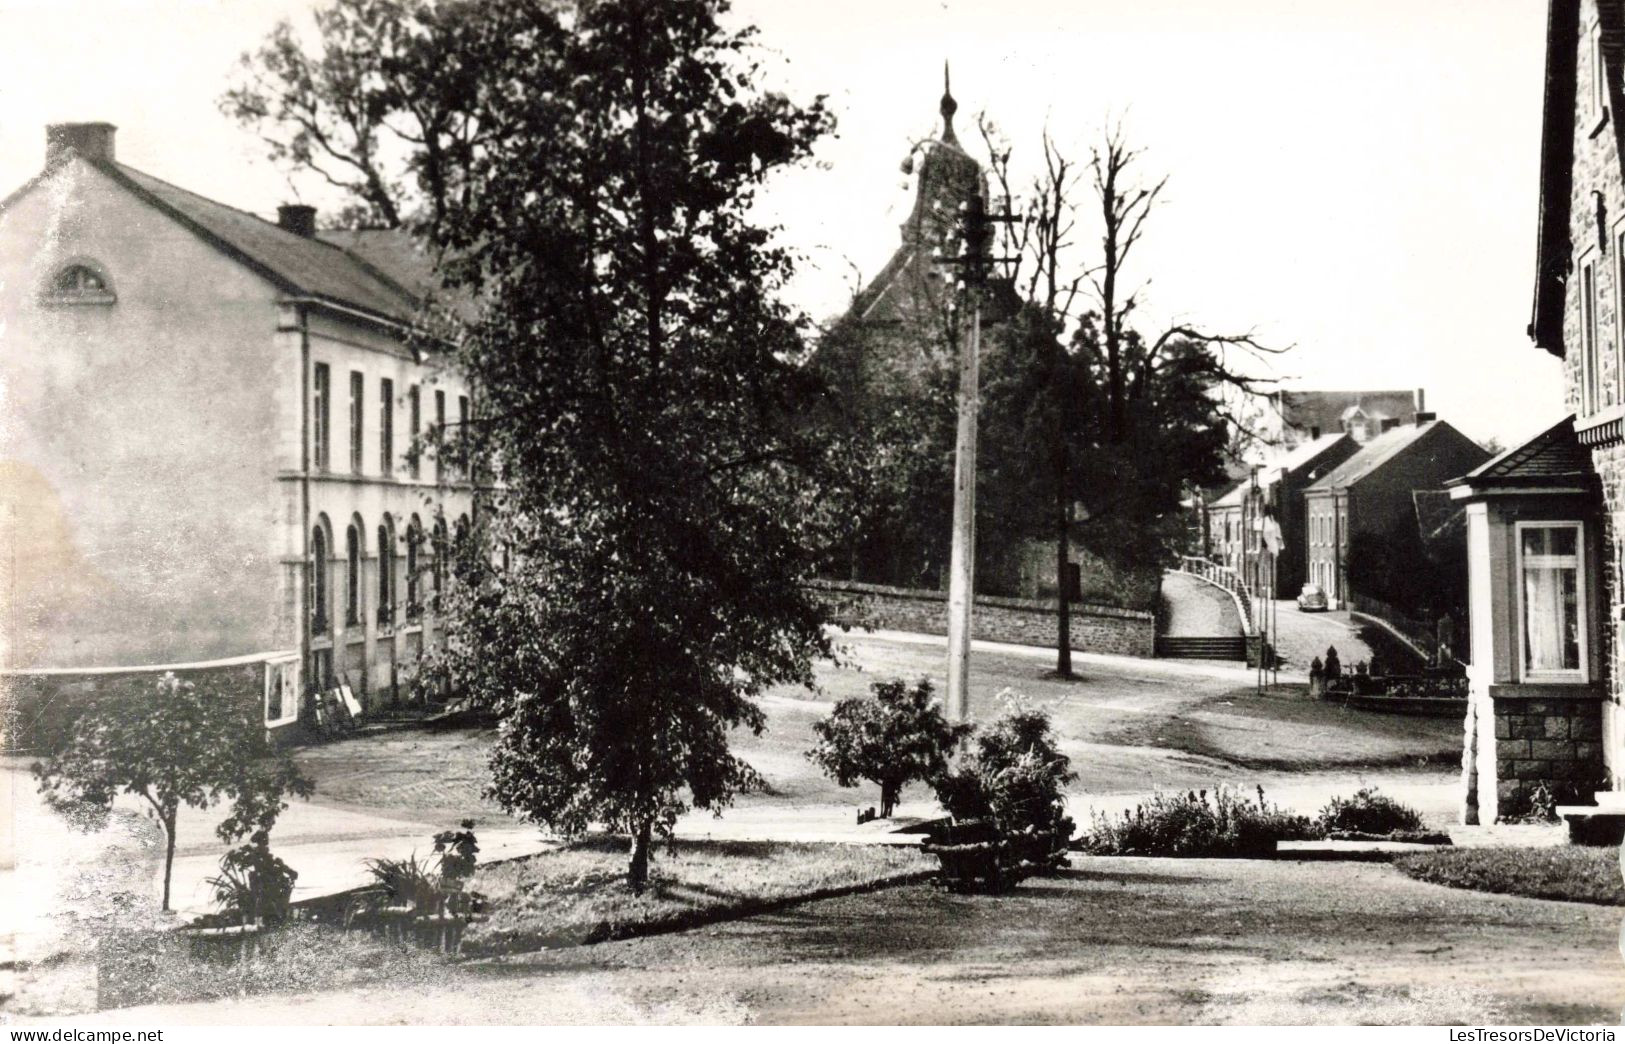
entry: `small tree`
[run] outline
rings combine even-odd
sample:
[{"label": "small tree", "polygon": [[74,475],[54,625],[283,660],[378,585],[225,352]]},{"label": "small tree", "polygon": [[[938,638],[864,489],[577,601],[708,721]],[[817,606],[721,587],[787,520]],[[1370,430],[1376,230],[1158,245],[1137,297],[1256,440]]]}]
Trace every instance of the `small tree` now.
[{"label": "small tree", "polygon": [[222,840],[231,843],[258,831],[268,832],[285,805],[284,795],[309,796],[315,789],[286,755],[268,756],[262,721],[239,701],[165,673],[147,693],[119,693],[95,702],[73,723],[66,745],[46,762],[33,765],[42,795],[53,808],[91,814],[91,821],[103,821],[118,793],[129,793],[145,800],[166,834],[162,908],[169,909],[178,812],[182,805],[203,809],[222,799],[231,799],[234,809],[215,831]]},{"label": "small tree", "polygon": [[911,689],[901,678],[871,684],[871,696],[839,701],[829,717],[813,724],[820,743],[806,755],[842,787],[855,787],[861,778],[881,786],[881,817],[889,817],[897,804],[902,787],[912,780],[930,780],[945,770],[948,758],[970,726],[950,724],[943,716],[929,680],[922,679]]}]

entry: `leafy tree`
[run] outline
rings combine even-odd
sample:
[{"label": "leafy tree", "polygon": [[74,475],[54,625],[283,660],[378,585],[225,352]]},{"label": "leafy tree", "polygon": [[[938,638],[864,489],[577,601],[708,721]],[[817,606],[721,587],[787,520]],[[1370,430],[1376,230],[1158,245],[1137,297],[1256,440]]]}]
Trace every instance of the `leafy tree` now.
[{"label": "leafy tree", "polygon": [[[1069,614],[1064,587],[1073,541],[1120,569],[1155,569],[1182,536],[1179,504],[1188,489],[1218,482],[1236,419],[1262,383],[1228,364],[1225,353],[1232,348],[1254,357],[1276,353],[1250,334],[1219,334],[1179,323],[1146,340],[1132,323],[1143,287],[1133,285],[1129,264],[1168,179],[1147,183],[1136,176],[1140,152],[1129,144],[1120,125],[1109,128],[1087,163],[1089,181],[1047,134],[1041,139],[1040,164],[1023,192],[1011,167],[1012,150],[999,143],[996,129],[984,120],[981,126],[993,182],[1029,220],[1006,226],[998,252],[1007,259],[1006,276],[1025,305],[1012,322],[991,333],[986,363],[982,480],[988,488],[978,501],[991,507],[987,535],[1007,545],[1033,536],[1054,541],[1061,598],[1057,639],[1057,672],[1071,674]],[[1099,219],[1100,255],[1088,259],[1076,240],[1087,202]]]},{"label": "leafy tree", "polygon": [[841,786],[850,788],[863,778],[881,786],[881,817],[891,816],[904,785],[913,780],[931,780],[946,769],[947,759],[970,727],[947,722],[928,680],[922,679],[911,688],[901,679],[872,683],[870,697],[843,699],[836,704],[830,716],[813,724],[820,742],[806,755]]},{"label": "leafy tree", "polygon": [[[760,777],[728,749],[729,732],[765,725],[754,698],[766,685],[812,682],[811,660],[829,652],[822,607],[800,584],[822,552],[830,513],[819,492],[834,471],[827,447],[795,424],[793,404],[809,395],[802,319],[777,301],[793,261],[749,215],[756,191],[772,171],[800,162],[832,123],[820,100],[804,108],[759,88],[750,32],[721,27],[722,0],[446,3],[343,0],[323,24],[325,51],[346,54],[332,76],[308,78],[299,70],[329,68],[273,38],[271,55],[248,59],[275,102],[239,110],[248,122],[268,121],[276,141],[317,140],[304,98],[357,123],[355,143],[392,129],[404,158],[392,179],[363,173],[343,186],[388,219],[390,208],[373,181],[403,185],[417,201],[393,212],[434,242],[446,280],[481,302],[481,314],[460,337],[458,362],[478,390],[473,423],[460,436],[495,488],[484,500],[463,579],[469,596],[448,598],[448,649],[441,666],[465,692],[494,706],[502,719],[490,791],[507,808],[567,834],[598,824],[631,835],[630,884],[644,885],[652,836],[667,833],[686,807],[718,809]],[[319,156],[288,146],[281,158],[312,171]]]},{"label": "leafy tree", "polygon": [[166,841],[162,907],[168,910],[178,815],[182,805],[203,810],[222,798],[233,801],[232,813],[216,827],[221,840],[231,842],[257,832],[268,832],[286,805],[285,795],[309,796],[315,789],[286,754],[269,753],[257,709],[166,672],[147,693],[132,692],[109,695],[88,707],[73,723],[65,746],[48,760],[32,767],[43,795],[52,807],[104,820],[118,794],[128,793],[144,800],[164,830]]}]

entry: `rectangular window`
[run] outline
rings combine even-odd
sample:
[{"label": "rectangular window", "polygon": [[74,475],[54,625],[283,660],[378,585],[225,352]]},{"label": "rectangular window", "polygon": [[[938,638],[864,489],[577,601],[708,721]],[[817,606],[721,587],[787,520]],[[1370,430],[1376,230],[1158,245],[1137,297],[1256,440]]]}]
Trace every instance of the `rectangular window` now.
[{"label": "rectangular window", "polygon": [[1524,679],[1559,676],[1583,681],[1586,646],[1581,538],[1582,534],[1580,523],[1517,523],[1521,642]]},{"label": "rectangular window", "polygon": [[1613,398],[1615,402],[1625,402],[1625,252],[1625,229],[1621,229],[1616,240],[1614,279],[1615,313],[1616,324],[1615,335],[1615,380],[1613,388]]},{"label": "rectangular window", "polygon": [[414,384],[409,387],[408,397],[409,413],[409,428],[411,443],[408,450],[408,470],[411,478],[416,479],[420,477],[420,465],[418,441],[421,433],[421,402],[420,385]]},{"label": "rectangular window", "polygon": [[1582,267],[1581,294],[1582,324],[1582,359],[1581,363],[1582,415],[1595,414],[1599,408],[1599,366],[1595,264],[1588,260]]},{"label": "rectangular window", "polygon": [[460,477],[467,478],[469,473],[469,463],[467,458],[469,437],[470,401],[468,396],[464,395],[458,397],[459,421],[458,452],[458,473]]},{"label": "rectangular window", "polygon": [[1589,105],[1591,114],[1599,117],[1607,106],[1605,64],[1600,31],[1600,27],[1592,27],[1590,38],[1590,62],[1591,68]]},{"label": "rectangular window", "polygon": [[313,412],[312,427],[314,468],[324,472],[330,465],[329,449],[330,445],[330,367],[324,363],[315,363],[313,377]]},{"label": "rectangular window", "polygon": [[437,389],[435,393],[435,416],[437,449],[436,454],[436,480],[444,478],[446,474],[446,470],[443,460],[444,445],[446,440],[445,426],[446,422],[446,408],[445,391]]},{"label": "rectangular window", "polygon": [[353,370],[350,375],[350,425],[351,471],[360,474],[363,470],[364,385],[363,374]]},{"label": "rectangular window", "polygon": [[393,470],[393,380],[385,378],[380,383],[380,472],[385,475],[391,474]]}]

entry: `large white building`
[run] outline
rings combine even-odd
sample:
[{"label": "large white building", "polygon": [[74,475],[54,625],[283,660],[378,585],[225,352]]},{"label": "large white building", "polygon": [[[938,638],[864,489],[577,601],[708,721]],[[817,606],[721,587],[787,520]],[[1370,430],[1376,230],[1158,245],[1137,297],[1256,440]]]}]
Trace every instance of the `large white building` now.
[{"label": "large white building", "polygon": [[0,363],[5,423],[0,439],[0,547],[4,680],[12,745],[27,744],[66,697],[133,683],[164,667],[263,701],[268,728],[296,722],[308,691],[346,681],[363,702],[398,699],[422,651],[437,639],[436,594],[445,581],[446,547],[474,509],[472,486],[453,464],[408,452],[435,425],[454,432],[471,414],[471,391],[438,351],[414,335],[430,267],[399,231],[320,233],[310,207],[287,206],[275,222],[229,207],[118,163],[111,124],[72,124],[49,127],[43,172],[0,202]]}]

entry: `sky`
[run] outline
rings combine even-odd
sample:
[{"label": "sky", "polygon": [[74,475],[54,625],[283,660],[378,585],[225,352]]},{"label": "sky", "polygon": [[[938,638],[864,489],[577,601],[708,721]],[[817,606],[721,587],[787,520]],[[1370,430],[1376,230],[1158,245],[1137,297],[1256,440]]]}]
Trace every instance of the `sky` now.
[{"label": "sky", "polygon": [[[1169,178],[1128,277],[1146,285],[1140,327],[1152,336],[1174,321],[1226,333],[1252,329],[1268,344],[1293,348],[1270,365],[1288,388],[1426,388],[1427,406],[1475,438],[1512,442],[1548,427],[1563,410],[1558,362],[1526,339],[1534,261],[1545,4],[1532,0],[1364,0],[1357,4],[1287,0],[980,0],[736,0],[731,21],[757,25],[766,85],[802,100],[827,94],[839,124],[810,165],[769,186],[760,212],[805,259],[788,293],[814,317],[829,318],[892,253],[913,191],[899,167],[911,144],[937,134],[943,62],[950,61],[961,138],[971,144],[978,112],[1000,126],[1019,178],[1046,129],[1063,152],[1083,162],[1109,122],[1120,121],[1148,179]],[[39,170],[47,122],[102,119],[117,124],[120,161],[213,198],[269,216],[296,197],[328,209],[339,202],[307,179],[290,179],[264,158],[264,146],[218,111],[236,61],[284,17],[308,26],[309,0],[0,0],[0,195]],[[1096,228],[1080,225],[1080,258],[1097,257]]]}]

